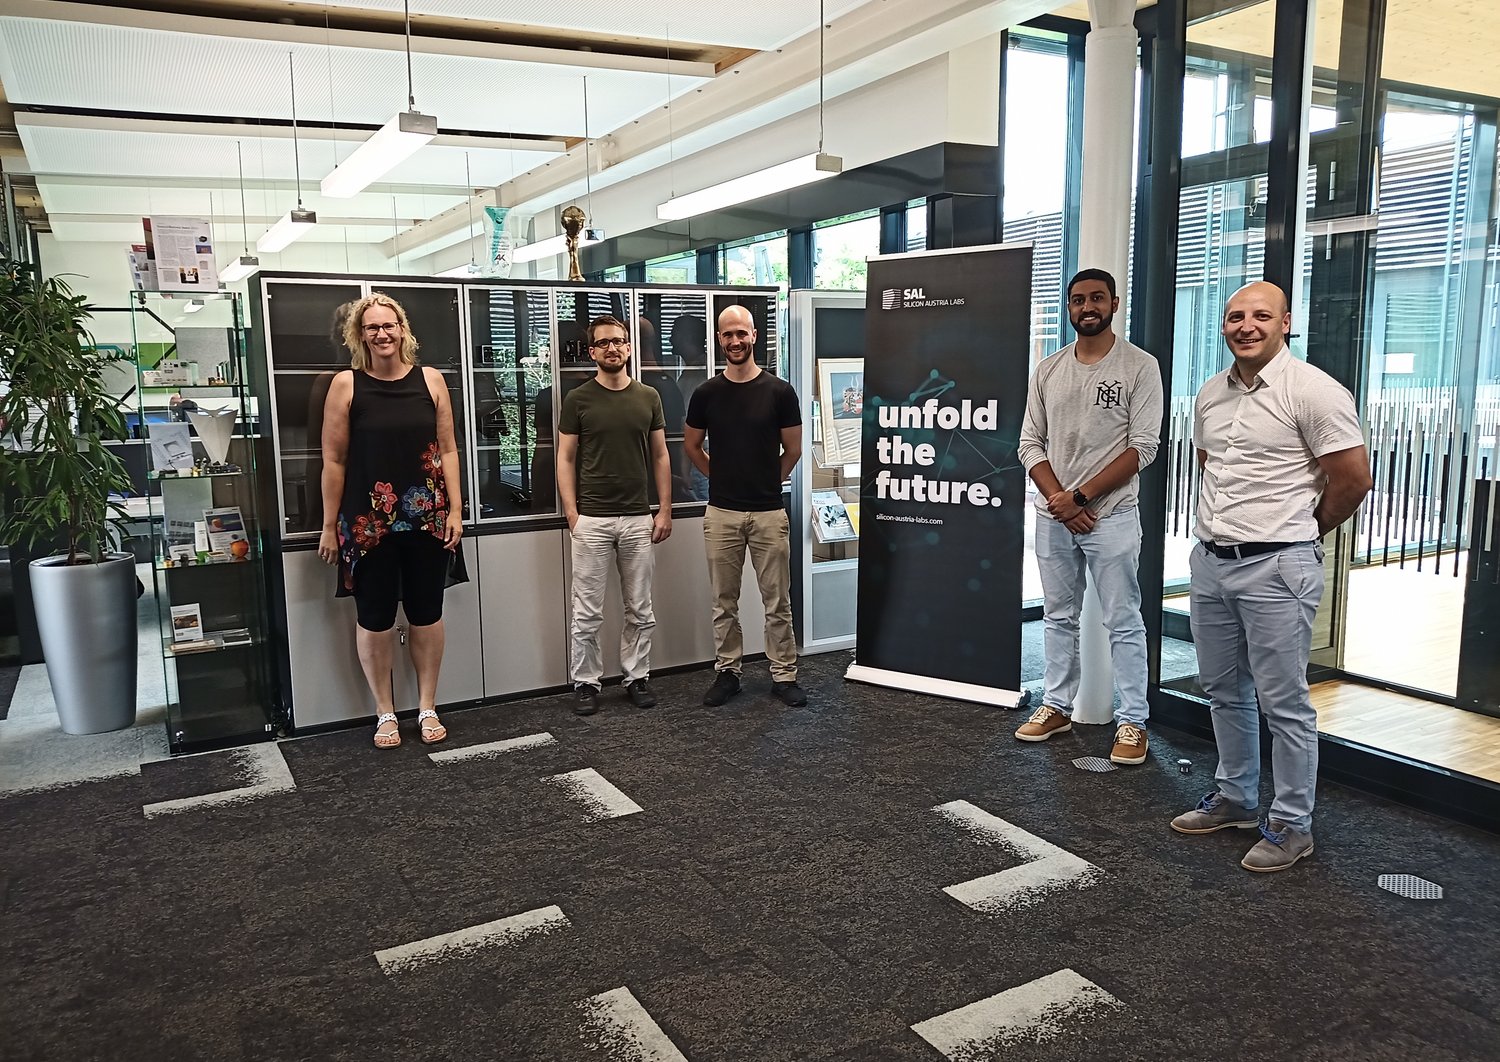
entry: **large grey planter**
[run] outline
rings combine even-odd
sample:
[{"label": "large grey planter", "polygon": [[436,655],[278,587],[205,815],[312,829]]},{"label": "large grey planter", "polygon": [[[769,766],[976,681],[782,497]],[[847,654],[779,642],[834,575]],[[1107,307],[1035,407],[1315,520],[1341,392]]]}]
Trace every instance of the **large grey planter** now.
[{"label": "large grey planter", "polygon": [[71,734],[91,734],[127,728],[135,723],[138,649],[135,562],[132,554],[112,553],[99,564],[66,565],[64,557],[56,556],[33,560],[30,565],[31,588],[44,657],[63,732]]}]

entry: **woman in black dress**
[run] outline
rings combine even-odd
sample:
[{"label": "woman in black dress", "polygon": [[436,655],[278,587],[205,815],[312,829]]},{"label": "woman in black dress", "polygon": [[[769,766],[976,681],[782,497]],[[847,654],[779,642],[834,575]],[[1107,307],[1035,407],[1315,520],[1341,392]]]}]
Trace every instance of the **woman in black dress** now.
[{"label": "woman in black dress", "polygon": [[460,475],[452,409],[440,371],[417,365],[417,346],[403,308],[387,295],[376,293],[359,300],[348,315],[344,335],[353,368],[339,373],[330,385],[323,418],[323,520],[318,549],[322,560],[339,566],[336,596],[352,596],[356,602],[358,655],[378,711],[374,745],[388,749],[400,744],[391,681],[397,601],[403,605],[409,625],[410,651],[419,686],[419,735],[425,744],[441,741],[447,735],[434,708],[444,645],[442,606],[450,559],[462,536]]}]

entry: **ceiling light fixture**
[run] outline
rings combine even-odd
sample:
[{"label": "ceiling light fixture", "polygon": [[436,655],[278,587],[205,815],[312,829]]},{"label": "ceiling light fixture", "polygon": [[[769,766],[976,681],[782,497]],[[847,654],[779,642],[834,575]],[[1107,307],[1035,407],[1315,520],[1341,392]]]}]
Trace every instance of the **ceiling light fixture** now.
[{"label": "ceiling light fixture", "polygon": [[219,273],[219,279],[227,284],[244,279],[259,269],[259,259],[249,254],[248,241],[248,227],[245,198],[241,141],[237,140],[236,144],[240,191],[242,204],[242,232],[244,243],[244,252]]},{"label": "ceiling light fixture", "polygon": [[825,28],[824,1],[819,1],[819,98],[818,109],[819,131],[818,148],[816,152],[696,191],[672,197],[657,208],[658,219],[664,221],[682,220],[831,177],[842,172],[842,158],[824,152],[824,34]]},{"label": "ceiling light fixture", "polygon": [[303,208],[300,187],[300,157],[295,102],[295,74],[293,53],[289,52],[289,65],[291,89],[291,106],[294,147],[294,162],[297,198],[297,207],[281,217],[257,242],[257,250],[267,253],[275,253],[284,249],[316,225],[316,213]]},{"label": "ceiling light fixture", "polygon": [[405,15],[405,34],[408,81],[408,110],[395,115],[321,181],[322,195],[332,198],[349,198],[358,194],[372,183],[409,158],[438,135],[437,119],[433,116],[420,113],[415,108],[412,72],[409,0],[404,3]]}]

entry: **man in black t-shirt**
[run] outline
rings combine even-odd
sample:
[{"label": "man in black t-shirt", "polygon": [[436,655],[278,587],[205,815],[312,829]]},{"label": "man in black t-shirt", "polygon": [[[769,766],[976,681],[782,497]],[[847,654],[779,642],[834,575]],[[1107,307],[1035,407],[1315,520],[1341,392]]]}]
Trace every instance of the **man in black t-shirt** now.
[{"label": "man in black t-shirt", "polygon": [[[797,658],[790,603],[789,523],[780,489],[801,456],[802,434],[800,405],[792,386],[757,366],[753,352],[757,335],[749,310],[735,304],[718,315],[717,338],[728,366],[693,392],[686,415],[685,448],[690,460],[709,481],[709,502],[703,523],[714,599],[713,618],[716,649],[716,679],[703,698],[706,705],[718,707],[739,691],[743,641],[738,612],[745,553],[748,548],[763,600],[766,618],[765,639],[775,695],[790,706],[806,705],[806,694],[797,683]],[[704,448],[705,437],[711,438],[712,456]]]}]

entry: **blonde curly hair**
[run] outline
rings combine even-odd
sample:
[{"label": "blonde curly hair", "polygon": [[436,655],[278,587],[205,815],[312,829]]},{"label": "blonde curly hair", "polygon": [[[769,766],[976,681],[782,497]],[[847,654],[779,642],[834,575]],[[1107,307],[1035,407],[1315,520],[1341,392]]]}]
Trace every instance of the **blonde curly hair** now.
[{"label": "blonde curly hair", "polygon": [[402,362],[407,365],[417,365],[419,343],[411,331],[407,315],[403,307],[395,300],[384,293],[375,292],[351,304],[343,329],[343,341],[350,354],[350,368],[363,371],[370,366],[370,357],[363,333],[363,316],[371,307],[378,306],[388,308],[396,314],[402,336],[400,355]]}]

